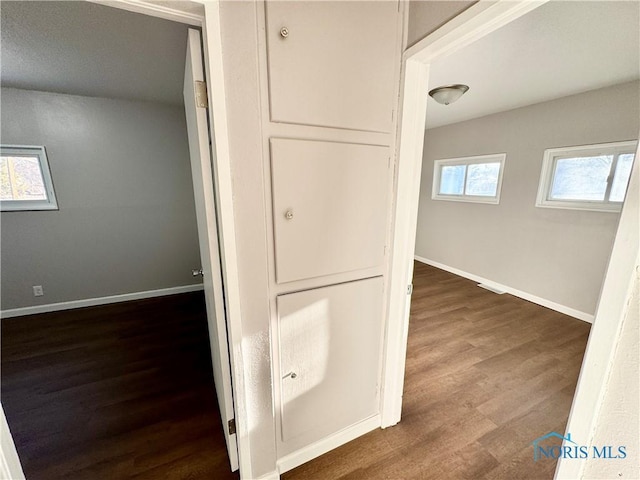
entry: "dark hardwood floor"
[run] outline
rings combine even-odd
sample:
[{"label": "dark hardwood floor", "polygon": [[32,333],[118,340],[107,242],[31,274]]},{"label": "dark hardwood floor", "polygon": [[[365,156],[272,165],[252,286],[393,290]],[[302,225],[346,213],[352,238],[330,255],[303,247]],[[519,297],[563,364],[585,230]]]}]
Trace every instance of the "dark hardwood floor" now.
[{"label": "dark hardwood floor", "polygon": [[556,462],[545,459],[534,463],[531,441],[551,431],[564,432],[590,327],[585,323],[509,295],[498,295],[478,287],[473,282],[432,267],[417,263],[415,267],[402,421],[392,428],[374,431],[283,475],[284,480],[464,479],[552,479]]},{"label": "dark hardwood floor", "polygon": [[188,294],[2,320],[2,402],[27,480],[82,479],[238,479],[230,471],[213,382],[204,301],[201,291]]},{"label": "dark hardwood floor", "polygon": [[[134,302],[2,320],[2,401],[28,479],[238,479],[229,469],[212,379],[203,297],[197,293]],[[548,460],[533,462],[532,440],[551,431],[564,431],[590,325],[508,295],[498,295],[477,287],[474,282],[417,263],[415,271],[402,422],[392,428],[375,431],[283,475],[283,480],[388,479],[552,479],[555,463]]]}]

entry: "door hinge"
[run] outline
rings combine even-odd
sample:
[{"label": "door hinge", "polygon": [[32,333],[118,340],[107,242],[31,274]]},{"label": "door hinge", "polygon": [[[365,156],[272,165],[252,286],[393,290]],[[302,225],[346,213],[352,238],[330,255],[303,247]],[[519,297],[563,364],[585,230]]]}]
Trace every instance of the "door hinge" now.
[{"label": "door hinge", "polygon": [[229,435],[237,434],[236,433],[236,426],[235,419],[232,419],[228,421],[228,427]]},{"label": "door hinge", "polygon": [[409,284],[407,287],[407,295],[411,295],[413,291],[413,284]]},{"label": "door hinge", "polygon": [[208,102],[207,89],[206,82],[202,81],[195,81],[196,103],[197,107],[202,108],[208,108]]}]

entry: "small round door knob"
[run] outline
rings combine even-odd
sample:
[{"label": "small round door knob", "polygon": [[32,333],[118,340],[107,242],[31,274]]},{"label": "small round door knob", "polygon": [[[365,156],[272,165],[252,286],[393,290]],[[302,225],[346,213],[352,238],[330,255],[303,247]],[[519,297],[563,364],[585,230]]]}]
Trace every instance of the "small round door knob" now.
[{"label": "small round door knob", "polygon": [[287,27],[282,27],[280,30],[280,34],[282,38],[287,38],[289,34],[289,31]]},{"label": "small round door knob", "polygon": [[285,214],[285,218],[288,220],[292,220],[293,218],[293,211],[291,210],[287,210]]}]

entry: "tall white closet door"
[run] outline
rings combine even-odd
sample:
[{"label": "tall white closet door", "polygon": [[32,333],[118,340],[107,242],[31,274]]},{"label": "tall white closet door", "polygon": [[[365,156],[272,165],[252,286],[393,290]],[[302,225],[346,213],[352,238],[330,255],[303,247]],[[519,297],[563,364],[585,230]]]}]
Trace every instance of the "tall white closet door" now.
[{"label": "tall white closet door", "polygon": [[383,323],[383,283],[382,276],[363,280],[279,296],[277,300],[278,318],[278,337],[280,358],[282,453],[293,451],[379,413],[379,385]]}]

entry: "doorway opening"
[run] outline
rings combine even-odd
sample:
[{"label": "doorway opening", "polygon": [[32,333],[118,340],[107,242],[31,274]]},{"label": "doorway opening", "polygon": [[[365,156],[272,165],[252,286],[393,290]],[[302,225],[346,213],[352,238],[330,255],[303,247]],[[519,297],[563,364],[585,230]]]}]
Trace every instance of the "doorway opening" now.
[{"label": "doorway opening", "polygon": [[[425,155],[429,154],[429,148],[433,154],[430,158],[431,164],[420,165],[422,161],[425,122],[424,115],[426,109],[428,122],[429,112],[434,110],[434,104],[428,106],[428,91],[441,85],[440,83],[431,83],[433,76],[437,71],[438,62],[452,58],[463,49],[483,40],[493,32],[495,32],[540,7],[545,2],[523,2],[508,4],[508,2],[499,2],[492,6],[478,4],[472,7],[407,51],[405,55],[405,82],[400,151],[399,156],[399,172],[398,177],[399,191],[404,191],[404,196],[400,198],[396,214],[395,249],[398,259],[393,262],[393,274],[397,280],[394,284],[397,289],[396,295],[392,294],[391,301],[391,319],[396,314],[408,317],[409,307],[404,290],[414,274],[416,279],[423,278],[440,278],[439,282],[446,286],[448,282],[453,282],[457,278],[433,268],[417,264],[415,272],[412,265],[414,253],[415,222],[418,217],[418,208],[419,202],[423,211],[428,211],[428,207],[421,206],[429,202],[434,203],[439,201],[431,198],[432,179],[435,160],[457,159],[479,155],[506,153],[502,150],[495,150],[479,152],[463,152],[449,154],[445,151],[448,147],[456,146],[456,142],[464,141],[464,147],[471,144],[469,140],[465,135],[473,136],[473,131],[478,132],[475,142],[491,139],[481,138],[482,134],[477,128],[465,130],[460,126],[460,137],[452,136],[453,126],[448,129],[448,135],[433,139],[425,149]],[[464,234],[465,228],[478,219],[477,215],[481,208],[490,209],[496,205],[476,205],[441,201],[437,208],[448,214],[430,212],[437,216],[430,218],[431,234],[440,235],[440,239],[447,238],[448,245],[458,245],[459,236]],[[402,324],[402,328],[392,327],[389,337],[390,347],[387,366],[394,368],[401,366],[397,371],[404,370],[405,347],[407,338],[407,328],[414,328],[407,322]],[[392,425],[400,419],[400,413],[401,397],[397,397],[401,391],[396,388],[403,378],[393,375],[396,379],[391,378],[385,381],[394,393],[385,398],[388,425]],[[459,221],[457,225],[457,230],[450,228],[448,232],[433,232],[434,222],[440,225],[438,221],[460,209],[460,205],[474,211],[476,216],[465,222]],[[492,242],[487,241],[486,236],[476,233],[471,247],[457,249],[451,253],[451,258],[456,258],[461,261],[466,259],[476,251],[480,251]],[[481,292],[476,295],[491,295],[490,299],[500,304],[502,296],[484,291],[475,287],[475,283],[487,283],[491,281],[490,287],[501,287],[508,286],[504,280],[500,282],[486,274],[483,276],[477,273],[474,278],[475,282],[464,281],[473,287],[473,292]],[[598,300],[599,292],[607,265],[608,254],[612,251],[605,251],[605,259],[601,264],[599,282],[596,288],[595,298],[587,298],[591,303],[591,316],[596,312],[596,304]],[[464,363],[466,354],[468,362],[483,361],[473,357],[472,349],[466,350],[464,345],[460,342],[456,346],[454,341],[452,353],[460,354],[456,359]],[[508,150],[504,169],[505,175],[500,201],[501,205],[505,200],[508,176],[511,167],[509,161]],[[472,278],[469,271],[458,266],[449,270],[468,278]],[[529,203],[529,208],[534,211],[536,199],[537,181],[533,188],[533,197]],[[612,225],[613,232],[609,237],[607,246],[610,250],[617,225],[617,218]],[[414,359],[410,349],[406,364],[407,375]],[[423,181],[422,190],[424,197],[419,200],[421,167],[430,171],[422,171],[422,177]],[[544,147],[540,153],[536,174],[533,177],[539,177]],[[424,297],[420,301],[414,293],[414,298],[419,307],[428,305]],[[499,231],[500,227],[485,221],[480,227],[488,227]],[[564,318],[578,326],[582,325],[583,329],[588,326],[577,321],[560,315],[559,318]],[[631,137],[619,140],[637,140],[637,125]],[[447,265],[443,262],[431,261],[439,267],[455,267],[455,265]],[[439,307],[444,309],[442,314],[447,314],[447,302],[443,305],[436,305],[436,314]],[[466,83],[463,77],[446,83]],[[495,308],[498,315],[505,313],[496,305],[487,309]],[[565,422],[569,411],[570,400],[565,406]],[[523,307],[517,307],[518,313],[527,306],[527,302],[522,302]],[[481,346],[483,332],[479,332],[480,336],[476,342]],[[423,260],[434,260],[426,258],[416,250],[415,254],[421,256]],[[571,314],[580,311],[577,307],[572,311],[564,312]],[[626,272],[613,272],[613,275],[626,275]],[[442,252],[446,251],[447,245],[441,244]],[[422,233],[423,240],[428,234],[426,229]],[[434,314],[422,311],[423,317]],[[612,275],[610,263],[607,279]],[[637,77],[626,80],[628,82],[637,81]],[[435,130],[443,131],[447,128],[442,124],[441,128]],[[462,105],[465,100],[464,95],[458,104]],[[480,400],[480,395],[473,398],[474,402]],[[455,107],[458,103],[454,103],[445,108]],[[578,145],[577,140],[573,139],[573,146]],[[471,117],[466,117],[468,123],[472,122]],[[575,370],[574,383],[577,378],[577,370]],[[488,404],[483,408],[487,410],[492,404]],[[629,264],[633,264],[633,258],[629,258]],[[600,305],[603,304],[604,295],[600,300]],[[598,141],[591,141],[590,143],[605,143]],[[546,148],[551,148],[559,145],[550,145]],[[476,293],[469,293],[474,299]],[[423,343],[422,347],[426,349],[427,343]],[[633,54],[635,46],[630,46]],[[426,175],[430,181],[424,182]],[[499,345],[494,353],[498,354]],[[468,91],[473,91],[473,85],[468,85],[472,88]],[[427,129],[427,141],[430,133]],[[532,297],[526,300],[537,300]],[[446,324],[446,316],[442,324]],[[516,293],[513,288],[510,293]],[[554,4],[564,2],[550,2]],[[489,432],[482,432],[483,436]],[[559,146],[572,146],[568,144]],[[635,197],[631,202],[637,201]],[[605,292],[607,283],[605,279]],[[528,193],[524,190],[521,194]],[[422,237],[419,233],[418,240]],[[531,361],[529,356],[526,361]],[[536,392],[543,391],[539,388]],[[427,331],[430,327],[424,327]],[[572,391],[570,397],[574,397]],[[411,346],[411,335],[409,342]],[[487,361],[486,366],[491,363]],[[453,295],[454,291],[448,294]],[[396,394],[396,398],[391,397]],[[456,347],[459,351],[455,352]],[[633,89],[632,85],[629,90]]]},{"label": "doorway opening", "polygon": [[[86,2],[18,2],[3,9],[3,107],[15,106],[13,113],[3,108],[3,116],[11,114],[10,121],[3,121],[3,142],[47,144],[59,201],[53,217],[3,219],[3,238],[6,231],[16,242],[3,242],[3,257],[13,249],[36,247],[22,228],[29,223],[34,233],[45,228],[51,236],[38,267],[51,282],[44,285],[45,303],[32,307],[18,301],[13,306],[3,298],[3,318],[43,312],[47,329],[63,323],[64,310],[150,297],[161,298],[134,302],[141,310],[113,315],[134,319],[120,330],[91,321],[91,312],[112,311],[115,307],[94,307],[90,310],[70,310],[72,328],[84,327],[76,314],[103,332],[106,343],[116,349],[87,352],[88,365],[70,358],[63,361],[75,379],[62,386],[30,385],[43,395],[62,390],[73,396],[73,389],[92,391],[83,381],[100,372],[117,384],[118,376],[100,369],[100,356],[122,356],[122,375],[133,380],[123,394],[127,399],[95,396],[109,405],[89,407],[92,413],[60,416],[57,430],[87,446],[91,445],[91,423],[103,430],[125,429],[133,438],[139,429],[134,411],[127,413],[127,405],[142,405],[144,398],[154,400],[153,392],[184,388],[183,397],[155,419],[179,430],[181,407],[188,411],[189,375],[171,377],[181,369],[179,361],[188,357],[197,381],[213,376],[223,417],[220,432],[229,444],[229,458],[225,458],[229,470],[238,468],[237,449],[229,421],[233,419],[230,366],[226,332],[207,114],[201,112],[186,120],[183,93],[185,54],[189,43],[190,91],[195,99],[196,82],[205,82],[200,33],[186,24],[202,22],[203,14],[168,15],[179,23]],[[3,321],[3,357],[11,355],[11,325],[25,324],[22,317]],[[60,339],[57,349],[83,351],[71,338]],[[27,368],[22,353],[13,348],[12,366]],[[195,141],[207,145],[194,160],[191,130],[196,130]],[[155,351],[161,354],[151,356],[163,364],[154,369],[152,362],[138,373],[138,367],[150,361],[146,353]],[[83,419],[84,433],[76,436],[66,426]],[[10,295],[5,286],[32,281],[13,276],[13,282],[3,282],[3,295]],[[164,326],[175,327],[176,342],[161,346],[172,337],[164,332]],[[210,408],[195,415],[217,415],[215,393]],[[135,317],[141,314],[149,333],[140,332]],[[191,276],[192,269],[203,271],[204,286]],[[165,387],[157,376],[147,376],[152,372],[167,372]],[[118,426],[108,420],[131,419],[129,427]],[[204,241],[208,251],[206,263],[200,263]],[[16,413],[5,407],[11,428]],[[178,321],[163,321],[171,310]],[[214,232],[212,237],[202,239],[201,231]],[[164,362],[164,354],[176,362],[170,366]],[[196,167],[204,165],[209,168],[192,174]],[[89,383],[104,391],[105,384]],[[163,308],[162,296],[171,294]],[[125,469],[121,461],[110,466]],[[148,383],[134,381],[138,374]],[[189,151],[195,168],[189,167]],[[20,400],[8,402],[19,408]],[[128,361],[136,364],[128,372]],[[25,444],[17,439],[19,451]],[[21,257],[28,262],[29,252]]]}]

